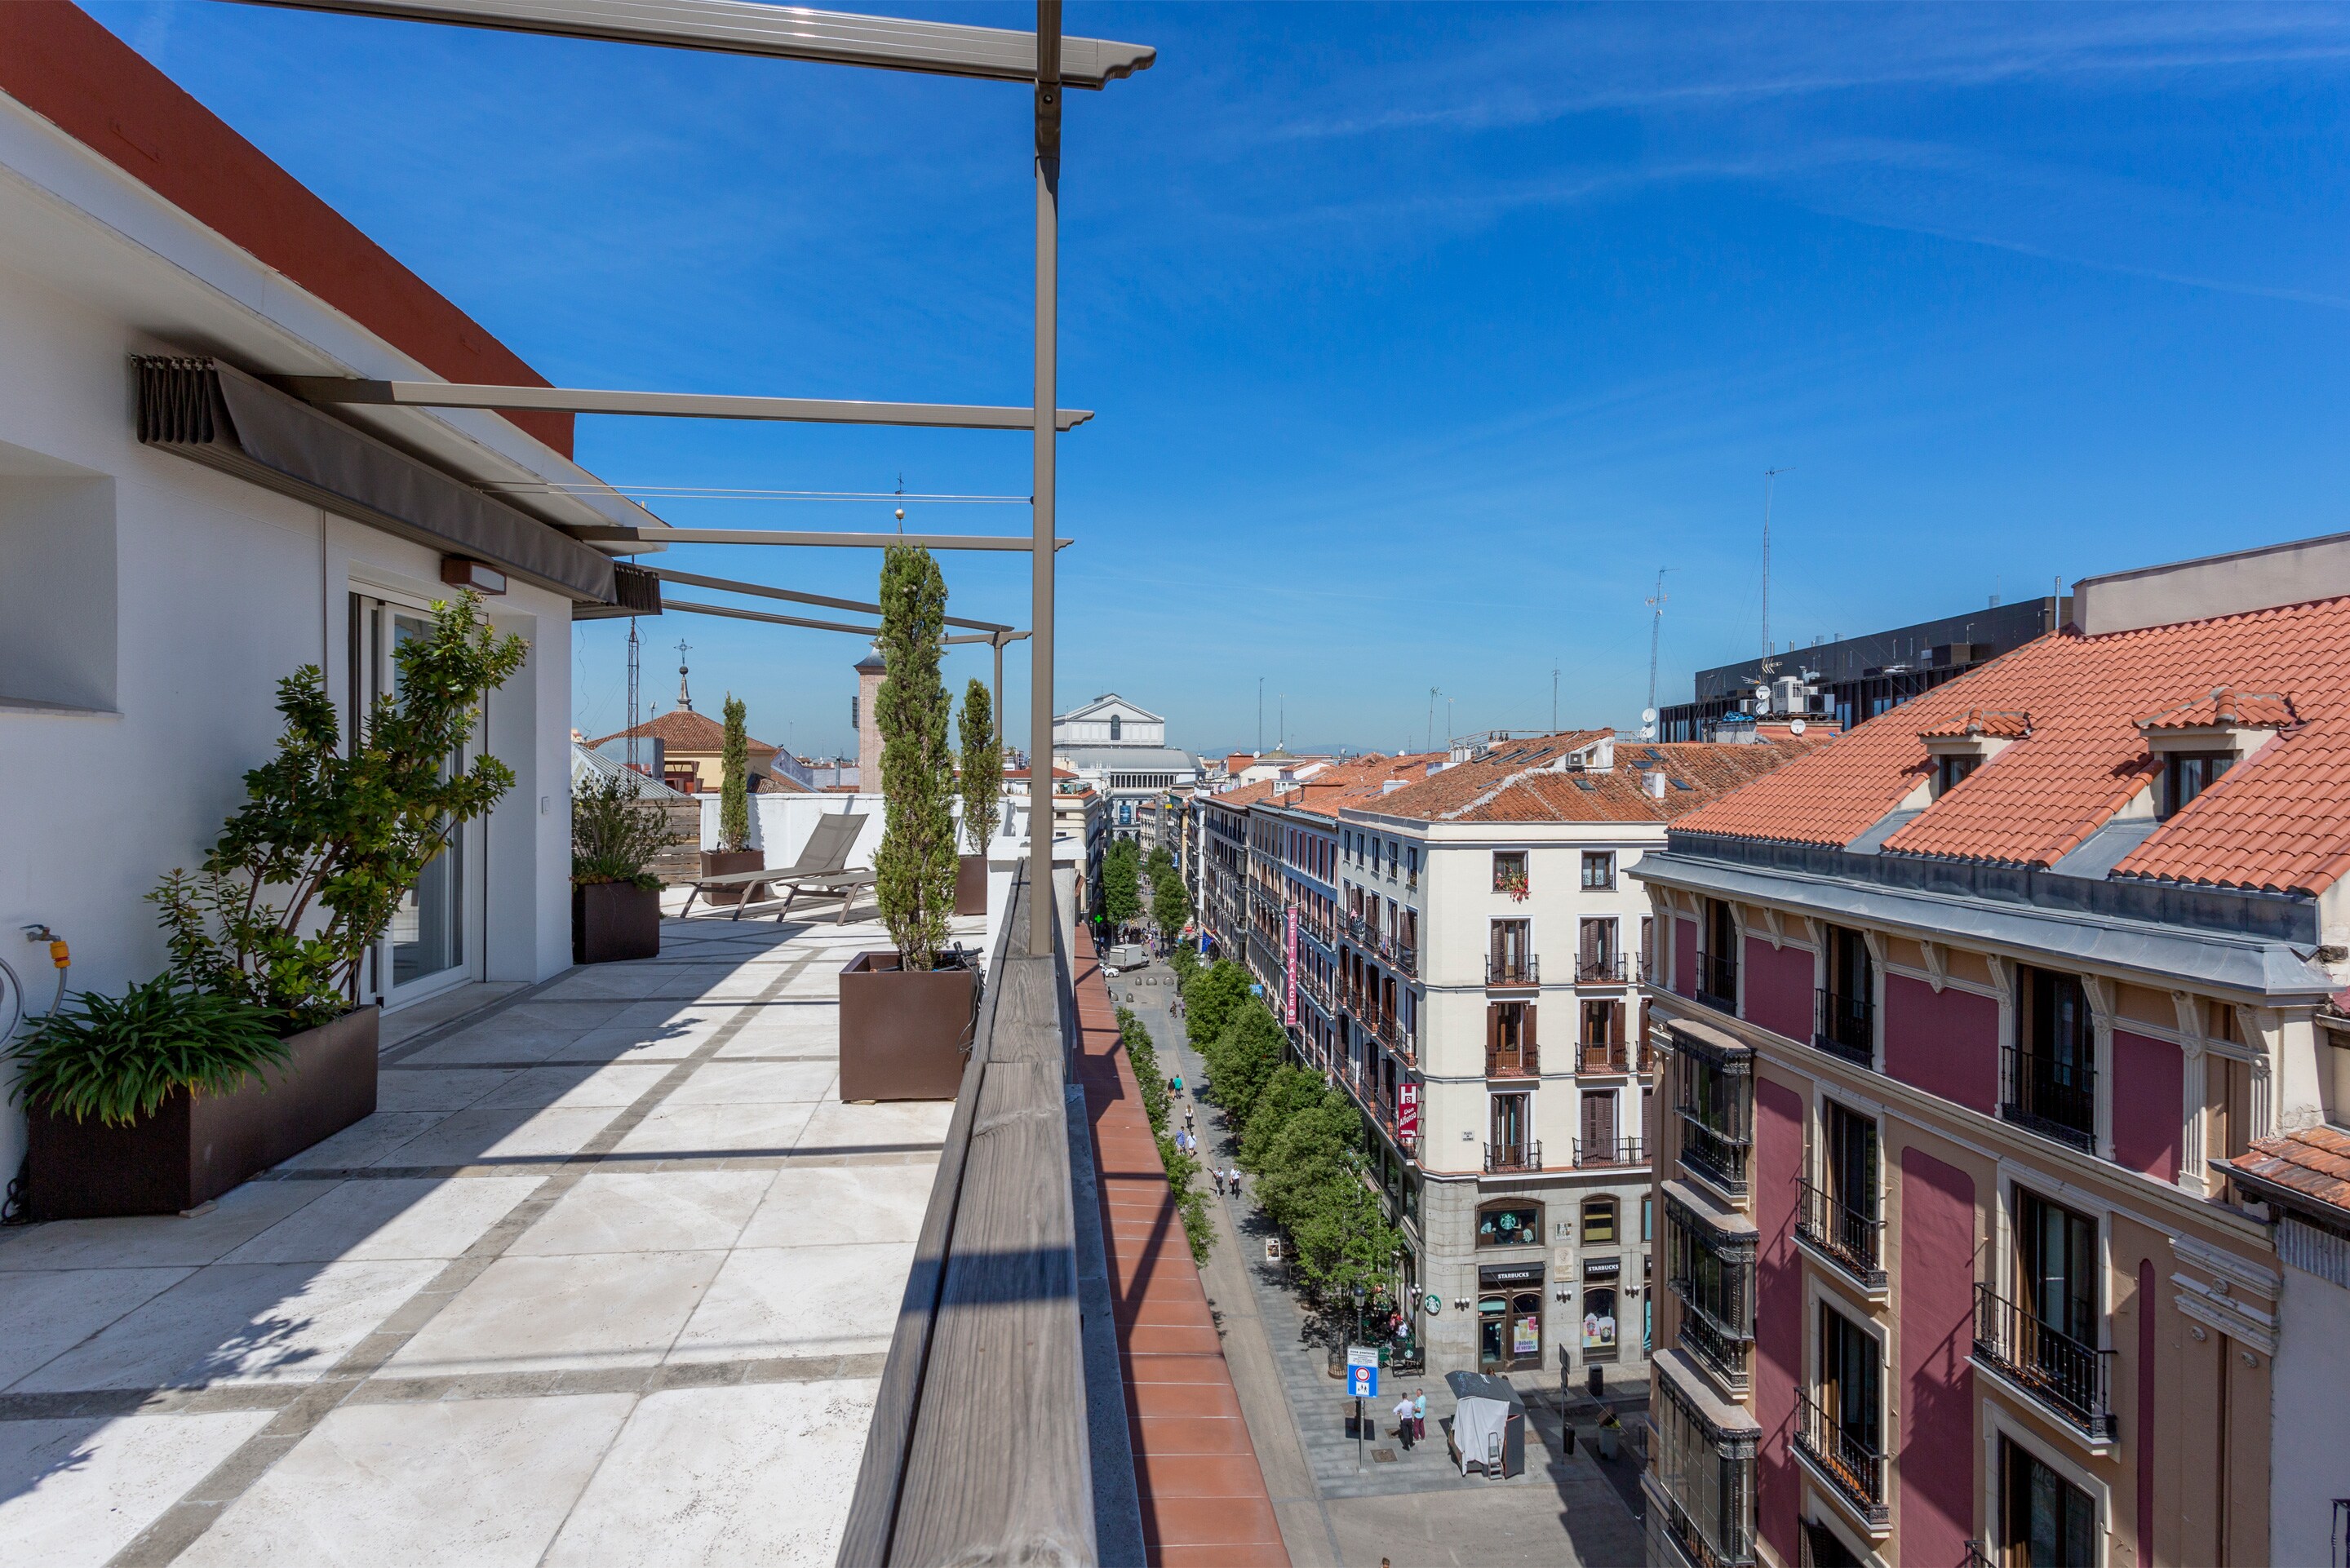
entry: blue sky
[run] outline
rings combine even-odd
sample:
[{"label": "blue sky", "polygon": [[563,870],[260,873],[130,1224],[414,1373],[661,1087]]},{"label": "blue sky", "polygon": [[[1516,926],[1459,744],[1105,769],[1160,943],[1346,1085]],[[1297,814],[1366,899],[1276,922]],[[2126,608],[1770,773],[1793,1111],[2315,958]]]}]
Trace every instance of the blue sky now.
[{"label": "blue sky", "polygon": [[[1659,701],[1686,700],[1691,670],[1759,650],[1762,471],[1777,466],[1771,629],[1803,640],[1954,613],[2095,572],[2350,527],[2350,10],[2261,7],[1600,7],[1076,5],[1069,31],[1155,44],[1159,65],[1102,94],[1070,94],[1064,193],[1063,402],[1099,413],[1062,442],[1062,706],[1113,688],[1168,715],[1173,741],[1205,751],[1254,745],[1261,675],[1269,745],[1284,706],[1291,745],[1417,746],[1430,720],[1456,731],[1547,724],[1556,668],[1562,722],[1632,724],[1647,693],[1652,584],[1667,566]],[[861,398],[1026,402],[1031,271],[1027,97],[1021,88],[217,5],[113,4],[98,16],[558,383]],[[623,484],[1025,495],[1024,437],[603,420],[580,421],[581,460]],[[755,734],[810,753],[847,748],[850,639],[678,616],[645,623],[649,692],[673,698],[675,641],[689,639],[698,703],[743,694]],[[691,546],[677,566],[869,597],[877,556]],[[671,521],[728,526],[886,527],[889,503],[657,502]],[[619,623],[577,630],[576,720],[595,733],[622,722]],[[961,554],[946,560],[956,610],[1025,625],[1025,560]],[[1024,533],[1024,505],[911,504],[910,528]],[[1018,27],[1021,7],[905,5],[898,11]],[[1006,669],[1014,734],[1025,735],[1025,658]],[[952,679],[986,671],[983,649],[951,655]]]}]

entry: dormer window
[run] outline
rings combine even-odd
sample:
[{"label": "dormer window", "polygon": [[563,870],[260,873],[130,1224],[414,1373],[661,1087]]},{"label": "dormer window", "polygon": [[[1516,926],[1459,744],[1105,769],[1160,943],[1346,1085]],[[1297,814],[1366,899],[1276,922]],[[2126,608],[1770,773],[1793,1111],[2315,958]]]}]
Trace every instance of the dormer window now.
[{"label": "dormer window", "polygon": [[2300,722],[2289,695],[2241,692],[2216,687],[2204,695],[2138,719],[2137,724],[2159,768],[2156,815],[2166,820],[2187,807],[2233,765]]},{"label": "dormer window", "polygon": [[2029,715],[2020,711],[1999,711],[1972,709],[1919,732],[1919,738],[1927,749],[1933,769],[1929,781],[1932,798],[1938,799],[1969,777],[1975,770],[2031,732]]}]

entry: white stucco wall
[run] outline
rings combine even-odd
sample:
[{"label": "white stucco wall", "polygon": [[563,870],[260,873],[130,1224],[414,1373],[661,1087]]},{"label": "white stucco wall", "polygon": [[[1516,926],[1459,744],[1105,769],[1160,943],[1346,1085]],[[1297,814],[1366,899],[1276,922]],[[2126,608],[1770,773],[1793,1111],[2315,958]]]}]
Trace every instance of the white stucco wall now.
[{"label": "white stucco wall", "polygon": [[[0,529],[11,477],[78,470],[111,500],[75,525],[112,534],[110,582],[103,550],[81,552],[58,571],[58,587],[112,605],[113,691],[99,711],[0,711],[0,950],[45,1008],[55,981],[44,950],[23,940],[21,927],[40,921],[71,943],[73,990],[112,990],[161,971],[166,959],[148,893],[168,869],[194,867],[243,794],[242,774],[268,758],[280,730],[275,683],[304,664],[323,663],[330,691],[347,692],[348,595],[442,597],[437,554],[136,443],[129,356],[189,347],[147,335],[114,280],[95,280],[87,294],[16,266],[0,246]],[[567,964],[569,609],[559,597],[519,585],[490,607],[498,624],[532,640],[529,666],[490,701],[484,742],[517,774],[512,794],[473,832],[487,886],[468,915],[484,933],[478,971],[486,979],[539,980]],[[0,1111],[0,1173],[14,1175],[24,1150],[21,1112]]]},{"label": "white stucco wall", "polygon": [[2287,1263],[2279,1304],[2279,1374],[2272,1381],[2270,1561],[2279,1564],[2324,1564],[2334,1561],[2333,1500],[2350,1497],[2350,1449],[2341,1440],[2346,1411],[2350,1411],[2350,1290]]}]

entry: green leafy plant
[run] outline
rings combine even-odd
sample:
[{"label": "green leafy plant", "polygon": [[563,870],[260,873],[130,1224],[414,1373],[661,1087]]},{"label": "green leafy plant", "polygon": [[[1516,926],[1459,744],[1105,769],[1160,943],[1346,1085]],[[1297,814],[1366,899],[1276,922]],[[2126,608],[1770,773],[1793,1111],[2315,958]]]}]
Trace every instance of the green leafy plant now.
[{"label": "green leafy plant", "polygon": [[338,711],[317,666],[306,666],[280,681],[277,706],[286,722],[275,758],[245,774],[247,796],[194,875],[175,868],[149,898],[160,906],[175,977],[200,992],[249,1001],[298,1031],[338,1016],[356,995],[360,965],[423,870],[463,825],[485,814],[513,784],[513,772],[494,757],[481,755],[463,772],[451,767],[479,721],[483,698],[518,670],[528,652],[524,639],[495,634],[481,617],[479,597],[469,590],[455,601],[434,604],[430,630],[398,646],[396,693],[377,698],[346,755]]},{"label": "green leafy plant", "polygon": [[661,886],[648,868],[662,850],[681,840],[659,801],[645,797],[637,774],[626,772],[598,776],[575,790],[572,809],[573,882],[577,885],[624,884],[649,890]]},{"label": "green leafy plant", "polygon": [[984,853],[1000,820],[1003,788],[1003,757],[1001,739],[996,731],[990,691],[981,680],[973,677],[967,686],[959,719],[962,825],[965,839],[973,854]]},{"label": "green leafy plant", "polygon": [[1201,1048],[1211,1071],[1210,1087],[1217,1103],[1224,1107],[1235,1126],[1245,1128],[1259,1095],[1286,1059],[1286,1039],[1280,1023],[1262,1002],[1245,995],[1231,1010],[1222,1031]]},{"label": "green leafy plant", "polygon": [[881,632],[879,642],[887,670],[875,699],[875,718],[882,740],[881,781],[886,816],[883,840],[875,857],[876,895],[885,927],[906,971],[931,971],[947,937],[957,867],[951,798],[952,768],[947,739],[951,703],[940,670],[947,593],[940,570],[928,550],[917,545],[891,545],[887,552],[880,579]]},{"label": "green leafy plant", "polygon": [[1154,847],[1144,863],[1144,874],[1150,888],[1152,919],[1162,933],[1174,938],[1191,919],[1189,893],[1168,849],[1162,845]]},{"label": "green leafy plant", "polygon": [[747,777],[748,768],[748,742],[745,727],[746,711],[744,703],[729,693],[724,701],[721,760],[722,774],[719,836],[721,850],[742,851],[750,847]]},{"label": "green leafy plant", "polygon": [[88,992],[76,993],[56,1012],[31,1020],[31,1033],[7,1054],[20,1064],[12,1097],[31,1110],[82,1123],[94,1118],[105,1126],[129,1126],[154,1113],[173,1091],[224,1095],[269,1066],[282,1065],[290,1054],[271,1012],[240,997],[185,989],[169,973],[130,987],[120,999]]},{"label": "green leafy plant", "polygon": [[1186,1029],[1192,1045],[1202,1047],[1221,1035],[1233,1010],[1249,998],[1250,976],[1244,969],[1228,960],[1220,960],[1197,973],[1184,991]]},{"label": "green leafy plant", "polygon": [[1369,1182],[1362,1116],[1342,1092],[1325,1087],[1311,1075],[1290,1068],[1263,1086],[1242,1141],[1241,1164],[1259,1175],[1254,1193],[1267,1216],[1291,1238],[1294,1265],[1305,1285],[1324,1301],[1347,1299],[1357,1284],[1373,1295],[1386,1289],[1405,1239],[1388,1220],[1380,1199]]},{"label": "green leafy plant", "polygon": [[1169,961],[1175,977],[1178,993],[1188,998],[1188,990],[1193,977],[1202,971],[1201,961],[1196,950],[1188,945],[1178,944],[1170,952]]}]

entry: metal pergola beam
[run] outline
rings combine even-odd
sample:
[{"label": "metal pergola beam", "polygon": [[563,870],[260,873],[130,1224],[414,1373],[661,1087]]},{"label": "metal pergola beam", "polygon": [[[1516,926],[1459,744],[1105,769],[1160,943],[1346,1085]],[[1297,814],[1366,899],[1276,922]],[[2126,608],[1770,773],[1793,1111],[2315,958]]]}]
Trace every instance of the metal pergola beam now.
[{"label": "metal pergola beam", "polygon": [[[1039,77],[1036,34],[955,24],[833,13],[735,0],[245,0],[251,4],[574,37],[1028,83]],[[1056,78],[1069,86],[1096,90],[1153,65],[1156,49],[1144,46],[1085,37],[1060,40]]]},{"label": "metal pergola beam", "polygon": [[774,613],[665,598],[662,605],[663,614],[672,610],[818,630],[877,638],[881,628],[877,626],[860,626],[777,615]]},{"label": "metal pergola beam", "polygon": [[[1025,536],[922,535],[875,532],[813,532],[672,528],[639,529],[616,525],[587,525],[566,530],[575,538],[592,543],[634,545],[650,547],[679,544],[755,545],[810,547],[884,548],[893,545],[919,545],[931,550],[1031,551],[1035,543]],[[1075,543],[1064,537],[1054,542],[1056,550]]]},{"label": "metal pergola beam", "polygon": [[[857,610],[877,615],[881,613],[879,604],[690,573],[664,567],[642,567],[665,582],[678,582],[691,586],[842,609]],[[943,618],[946,624],[992,633],[1010,633],[1014,629],[1007,625],[950,616]],[[988,641],[989,638],[947,639],[951,641]]]},{"label": "metal pergola beam", "polygon": [[[288,376],[274,379],[287,392],[313,404],[531,410],[631,416],[1024,431],[1034,427],[1033,409],[976,405],[904,403],[754,396],[387,380],[331,377]],[[1065,431],[1093,418],[1092,410],[1058,410],[1056,428]]]}]

